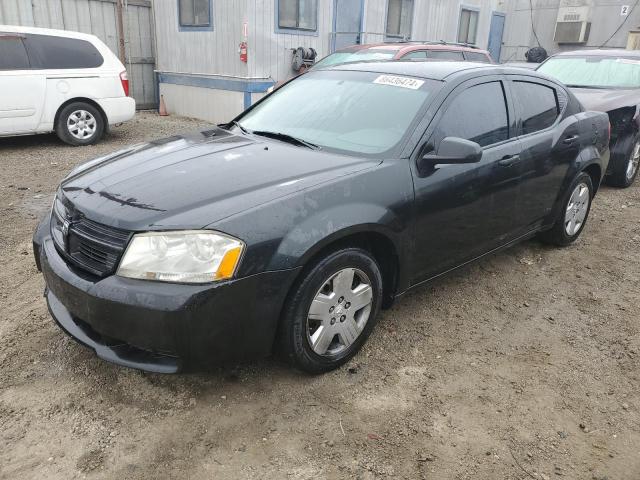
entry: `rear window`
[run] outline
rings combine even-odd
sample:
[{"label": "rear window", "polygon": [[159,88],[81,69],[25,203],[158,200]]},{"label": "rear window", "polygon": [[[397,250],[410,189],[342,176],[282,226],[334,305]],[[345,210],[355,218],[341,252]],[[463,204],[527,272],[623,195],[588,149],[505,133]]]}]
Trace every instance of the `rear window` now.
[{"label": "rear window", "polygon": [[46,69],[78,69],[95,68],[99,67],[104,63],[104,59],[98,50],[89,42],[84,40],[53,36],[41,35],[27,35],[26,40],[26,44],[33,63],[33,68]]},{"label": "rear window", "polygon": [[445,60],[450,60],[463,61],[464,59],[463,55],[461,51],[432,50],[428,52],[428,57],[432,59]]},{"label": "rear window", "polygon": [[0,33],[0,70],[22,70],[30,68],[29,59],[21,38],[16,36],[3,36]]},{"label": "rear window", "polygon": [[514,97],[516,103],[519,107],[522,119],[522,133],[527,134],[546,129],[554,124],[559,114],[559,109],[555,89],[541,84],[521,81],[513,81]]}]

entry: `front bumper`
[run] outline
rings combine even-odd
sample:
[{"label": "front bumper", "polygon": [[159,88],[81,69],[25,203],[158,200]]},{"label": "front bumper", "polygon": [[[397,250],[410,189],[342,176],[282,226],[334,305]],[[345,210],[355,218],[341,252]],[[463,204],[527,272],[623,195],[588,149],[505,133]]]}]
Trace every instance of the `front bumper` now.
[{"label": "front bumper", "polygon": [[100,279],[76,270],[61,257],[48,233],[49,221],[43,221],[34,236],[34,252],[39,269],[43,272],[46,284],[45,296],[51,315],[62,329],[79,342],[95,351],[98,357],[117,364],[138,369],[163,373],[173,373],[194,367],[262,357],[271,353],[282,305],[298,269],[264,273],[218,284],[200,285],[171,284],[123,278],[114,275]]}]

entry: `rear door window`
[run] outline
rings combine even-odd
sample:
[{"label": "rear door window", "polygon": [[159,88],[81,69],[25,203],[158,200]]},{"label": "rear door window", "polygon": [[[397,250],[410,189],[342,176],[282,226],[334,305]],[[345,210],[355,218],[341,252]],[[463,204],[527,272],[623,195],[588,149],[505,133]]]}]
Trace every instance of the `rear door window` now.
[{"label": "rear door window", "polygon": [[419,50],[421,51],[413,51],[408,53],[402,57],[400,58],[403,60],[425,60],[427,57],[427,52],[423,50]]},{"label": "rear door window", "polygon": [[21,37],[10,35],[4,35],[0,33],[0,70],[20,70],[29,69],[30,65],[28,56]]},{"label": "rear door window", "polygon": [[27,35],[26,40],[26,45],[35,68],[44,69],[79,69],[96,68],[100,66],[104,63],[103,57],[93,44],[84,40],[63,37],[43,35]]},{"label": "rear door window", "polygon": [[508,111],[502,82],[494,81],[469,87],[457,96],[446,109],[434,132],[433,142],[436,148],[441,140],[446,137],[454,137],[461,138],[476,142],[483,147],[507,140],[509,136],[509,126]]},{"label": "rear door window", "polygon": [[428,58],[442,60],[451,60],[464,61],[464,57],[462,51],[434,50],[428,51]]},{"label": "rear door window", "polygon": [[490,59],[489,58],[486,54],[475,52],[465,52],[464,55],[467,61],[477,62],[484,63],[491,63]]},{"label": "rear door window", "polygon": [[554,88],[541,84],[523,81],[513,81],[513,94],[515,103],[518,107],[522,121],[522,134],[524,135],[549,128],[554,124],[560,112],[556,91]]}]

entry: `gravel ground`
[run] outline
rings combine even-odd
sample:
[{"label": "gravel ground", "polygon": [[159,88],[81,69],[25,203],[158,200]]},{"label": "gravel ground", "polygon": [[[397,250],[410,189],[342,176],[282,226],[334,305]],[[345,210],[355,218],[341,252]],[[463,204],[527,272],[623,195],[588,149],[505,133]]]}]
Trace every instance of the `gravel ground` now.
[{"label": "gravel ground", "polygon": [[195,128],[199,122],[143,113],[94,147],[74,148],[61,145],[53,135],[0,140],[1,257],[0,291],[0,478],[97,478],[249,478],[272,479],[294,478],[521,479],[640,479],[640,309],[637,296],[640,285],[640,185],[623,191],[602,187],[581,241],[566,249],[549,248],[531,240],[411,293],[384,314],[366,346],[347,367],[323,376],[309,378],[271,359],[192,375],[168,376],[141,373],[107,364],[65,336],[50,319],[42,296],[43,282],[35,267],[29,242],[38,218],[47,210],[57,183],[76,163],[132,143]]}]

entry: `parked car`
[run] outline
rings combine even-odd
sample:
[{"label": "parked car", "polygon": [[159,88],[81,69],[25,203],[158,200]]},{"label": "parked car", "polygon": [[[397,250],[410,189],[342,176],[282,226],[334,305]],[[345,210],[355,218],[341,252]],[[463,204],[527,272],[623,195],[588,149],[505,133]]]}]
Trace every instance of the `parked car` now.
[{"label": "parked car", "polygon": [[[471,45],[467,44],[440,42],[387,42],[383,43],[354,45],[339,50],[323,58],[310,67],[306,67],[298,74],[303,74],[308,71],[350,63],[380,61],[466,61],[484,63],[494,63],[488,51],[479,49]],[[286,80],[277,83],[268,89],[269,93],[279,88],[287,82]]]},{"label": "parked car", "polygon": [[50,214],[40,223],[34,236],[34,255],[46,281],[46,298],[51,314],[61,328],[102,358],[126,366],[159,372],[173,372],[198,364],[266,355],[275,350],[303,370],[321,373],[346,363],[360,348],[375,326],[379,310],[407,291],[467,263],[534,235],[561,247],[575,241],[582,232],[608,160],[608,117],[603,113],[585,112],[567,88],[534,72],[459,62],[384,63],[348,65],[309,72],[264,98],[228,124],[200,132],[139,145],[78,166],[61,182]]},{"label": "parked car", "polygon": [[600,49],[568,52],[560,53],[551,57],[538,67],[538,71],[554,77],[567,85],[587,109],[605,112],[609,115],[612,130],[610,147],[611,159],[605,181],[612,186],[625,188],[631,186],[639,173],[640,156],[640,51]]},{"label": "parked car", "polygon": [[80,33],[46,29],[0,25],[0,136],[55,132],[62,141],[72,145],[86,145],[96,143],[110,126],[130,120],[135,115],[135,100],[129,97],[129,82],[125,68],[118,58],[96,36]]},{"label": "parked car", "polygon": [[368,61],[387,61],[398,60],[409,61],[434,60],[467,61],[485,63],[494,63],[488,51],[479,49],[471,45],[445,42],[387,42],[385,43],[355,45],[339,50],[318,61],[312,68],[321,68],[348,63]]}]

